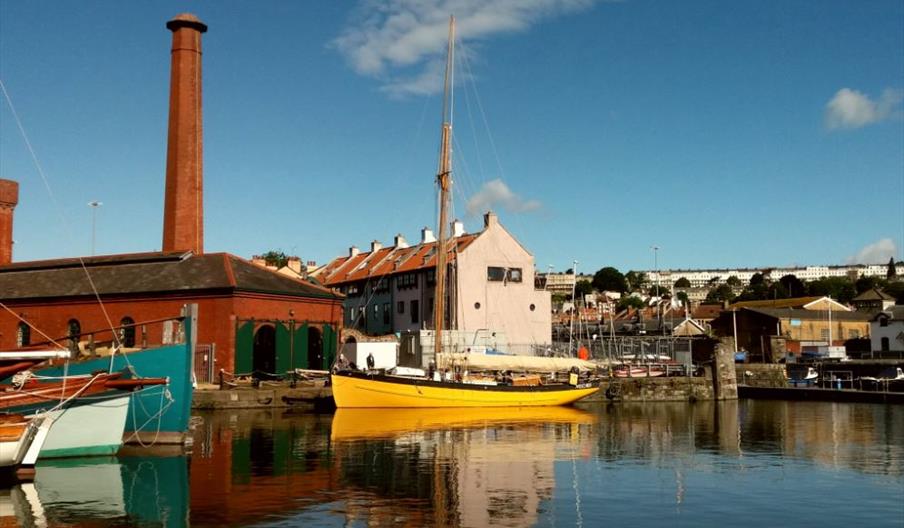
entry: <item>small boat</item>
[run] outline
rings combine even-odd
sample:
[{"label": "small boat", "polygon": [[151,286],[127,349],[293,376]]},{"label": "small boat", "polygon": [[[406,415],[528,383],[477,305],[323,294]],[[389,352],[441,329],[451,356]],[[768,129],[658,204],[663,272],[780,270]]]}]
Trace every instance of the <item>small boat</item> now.
[{"label": "small boat", "polygon": [[666,370],[657,365],[623,365],[613,368],[613,376],[620,378],[633,378],[654,377],[658,377],[666,375]]},{"label": "small boat", "polygon": [[818,380],[819,374],[816,368],[812,367],[808,367],[806,371],[793,371],[789,377],[789,383],[794,386],[803,385],[814,385]]},{"label": "small boat", "polygon": [[[441,126],[440,157],[436,179],[439,189],[439,211],[436,247],[436,267],[433,305],[434,356],[438,368],[448,375],[429,375],[424,377],[393,375],[375,370],[360,371],[350,368],[337,368],[331,375],[332,392],[337,408],[412,407],[519,407],[568,405],[597,391],[599,386],[585,377],[582,381],[578,372],[568,370],[568,383],[551,380],[544,384],[539,376],[514,377],[510,375],[493,382],[484,377],[472,378],[466,375],[460,363],[455,365],[460,369],[458,374],[450,376],[454,369],[444,369],[442,364],[450,365],[456,361],[443,351],[443,333],[446,322],[448,253],[450,249],[446,232],[452,181],[451,152],[450,146],[452,141],[451,98],[454,43],[454,18],[450,18],[443,102],[443,122]],[[472,359],[511,361],[518,356],[488,354],[471,354]],[[520,370],[516,371],[536,374],[535,370]],[[553,358],[527,358],[526,360]]]},{"label": "small boat", "polygon": [[53,419],[46,413],[28,417],[18,414],[0,414],[0,478],[26,479],[34,476],[34,467],[38,454],[46,439],[54,423]]}]

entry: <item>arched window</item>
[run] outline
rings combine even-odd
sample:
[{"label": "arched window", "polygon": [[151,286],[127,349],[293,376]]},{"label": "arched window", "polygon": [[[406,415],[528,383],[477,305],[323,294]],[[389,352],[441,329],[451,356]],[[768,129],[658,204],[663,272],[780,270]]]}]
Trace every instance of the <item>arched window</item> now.
[{"label": "arched window", "polygon": [[130,348],[135,346],[135,321],[130,317],[126,316],[121,319],[120,324],[120,335],[119,335],[122,346]]},{"label": "arched window", "polygon": [[80,339],[81,329],[80,322],[76,319],[70,319],[67,324],[69,343],[70,349],[73,355],[77,355],[79,351],[78,344]]},{"label": "arched window", "polygon": [[24,322],[20,322],[17,328],[16,341],[18,347],[25,347],[30,345],[30,327]]}]

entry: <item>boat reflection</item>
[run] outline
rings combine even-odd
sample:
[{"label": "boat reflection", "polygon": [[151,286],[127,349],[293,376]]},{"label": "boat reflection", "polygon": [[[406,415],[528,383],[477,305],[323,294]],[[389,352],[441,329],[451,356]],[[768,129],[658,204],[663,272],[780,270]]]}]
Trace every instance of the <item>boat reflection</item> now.
[{"label": "boat reflection", "polygon": [[597,415],[574,407],[553,407],[479,408],[444,409],[419,409],[379,408],[369,409],[351,408],[337,409],[332,421],[331,438],[334,442],[338,441],[362,439],[390,438],[411,433],[421,433],[438,430],[454,430],[506,426],[523,428],[534,427],[545,427],[551,424],[568,425],[588,425],[597,422]]},{"label": "boat reflection", "polygon": [[125,456],[57,459],[38,462],[34,482],[16,485],[0,493],[0,526],[108,526],[112,525],[135,526],[185,526],[188,522],[188,483],[187,460],[185,456],[154,457],[150,456],[133,457]]}]

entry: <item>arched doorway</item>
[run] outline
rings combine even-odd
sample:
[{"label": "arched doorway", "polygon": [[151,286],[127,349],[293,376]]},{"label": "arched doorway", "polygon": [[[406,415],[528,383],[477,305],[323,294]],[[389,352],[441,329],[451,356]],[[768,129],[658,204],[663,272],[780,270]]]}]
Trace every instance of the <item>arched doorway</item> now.
[{"label": "arched doorway", "polygon": [[259,373],[275,373],[276,369],[276,336],[275,327],[271,325],[263,325],[256,330],[254,337],[252,359],[252,367],[255,377],[259,377]]},{"label": "arched doorway", "polygon": [[308,364],[310,369],[319,369],[330,368],[323,365],[323,339],[321,330],[311,325],[308,329]]}]

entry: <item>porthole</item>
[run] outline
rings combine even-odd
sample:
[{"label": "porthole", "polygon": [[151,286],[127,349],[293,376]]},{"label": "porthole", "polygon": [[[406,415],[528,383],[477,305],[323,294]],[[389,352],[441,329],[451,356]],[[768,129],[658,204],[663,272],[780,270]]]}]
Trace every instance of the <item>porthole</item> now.
[{"label": "porthole", "polygon": [[476,309],[480,309],[481,305],[479,302],[475,302],[474,304],[474,308]]},{"label": "porthole", "polygon": [[536,307],[535,304],[530,304],[529,308],[531,312],[532,311],[535,311]]}]

